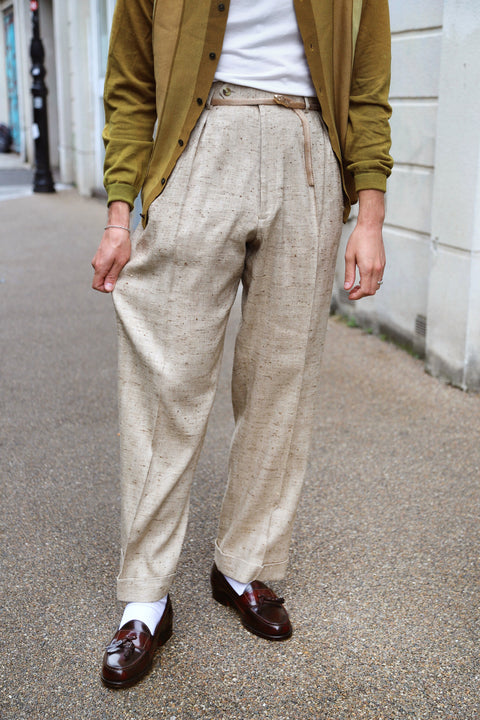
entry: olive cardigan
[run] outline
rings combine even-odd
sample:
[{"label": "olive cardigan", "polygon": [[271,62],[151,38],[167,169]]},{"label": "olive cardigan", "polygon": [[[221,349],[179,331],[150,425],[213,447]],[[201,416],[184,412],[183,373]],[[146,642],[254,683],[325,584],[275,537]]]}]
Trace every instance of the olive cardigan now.
[{"label": "olive cardigan", "polygon": [[[142,190],[144,224],[151,203],[162,191],[205,105],[221,52],[230,0],[117,0],[112,26],[104,94],[106,123],[103,134],[106,152],[104,181],[109,201],[123,200],[132,207],[137,194]],[[294,0],[296,14],[312,78],[333,149],[341,166],[345,200],[345,220],[360,189],[386,190],[386,179],[391,171],[389,118],[391,113],[388,97],[390,77],[390,37],[388,0]]]}]

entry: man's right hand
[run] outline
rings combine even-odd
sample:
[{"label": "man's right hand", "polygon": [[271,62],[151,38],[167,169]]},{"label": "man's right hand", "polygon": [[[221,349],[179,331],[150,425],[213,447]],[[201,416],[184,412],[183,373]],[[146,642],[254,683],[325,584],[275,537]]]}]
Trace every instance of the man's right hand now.
[{"label": "man's right hand", "polygon": [[99,247],[92,261],[94,273],[92,288],[101,292],[110,293],[114,288],[120,272],[130,258],[131,248],[130,235],[129,231],[130,209],[127,203],[120,201],[114,201],[109,207],[108,220],[107,225],[116,225],[122,227],[111,227],[105,230]]}]

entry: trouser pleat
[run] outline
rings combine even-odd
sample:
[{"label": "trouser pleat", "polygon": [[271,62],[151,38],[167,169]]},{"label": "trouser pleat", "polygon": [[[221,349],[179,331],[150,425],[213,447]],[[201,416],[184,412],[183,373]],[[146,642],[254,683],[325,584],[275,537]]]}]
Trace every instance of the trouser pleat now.
[{"label": "trouser pleat", "polygon": [[[318,116],[304,115],[310,124],[316,172],[314,187],[309,187],[301,151],[286,153],[274,163],[274,118],[262,107],[262,236],[248,255],[243,279],[244,287],[241,324],[236,343],[232,384],[235,426],[230,456],[228,486],[223,503],[216,546],[216,561],[225,573],[241,581],[282,578],[285,572],[294,519],[305,474],[320,378],[320,364],[329,310],[335,262],[341,228],[338,171],[324,128]],[[294,175],[297,186],[286,182]]]},{"label": "trouser pleat", "polygon": [[[113,294],[119,333],[119,394],[122,472],[122,557],[118,585],[119,600],[153,601],[168,593],[176,569],[187,522],[190,490],[216,388],[227,320],[240,280],[243,284],[242,321],[236,344],[232,389],[235,421],[229,468],[229,480],[221,515],[215,555],[220,570],[246,583],[256,577],[281,577],[285,570],[292,527],[306,464],[336,252],[341,225],[342,199],[338,168],[319,114],[305,112],[310,131],[314,184],[310,186],[305,167],[304,129],[296,113],[282,107],[217,107],[205,110],[162,195],[151,205],[147,229],[138,231],[133,238],[132,258],[123,271]],[[233,92],[248,92],[233,85]]]}]

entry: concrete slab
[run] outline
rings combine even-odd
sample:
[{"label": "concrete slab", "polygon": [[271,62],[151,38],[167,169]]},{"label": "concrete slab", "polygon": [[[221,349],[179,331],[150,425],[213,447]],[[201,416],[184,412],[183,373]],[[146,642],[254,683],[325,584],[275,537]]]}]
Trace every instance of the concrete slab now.
[{"label": "concrete slab", "polygon": [[69,192],[19,198],[1,206],[0,265],[0,364],[1,590],[0,717],[4,720],[39,720],[65,718],[76,720],[304,719],[328,720],[471,719],[479,716],[478,642],[480,463],[478,432],[480,396],[464,394],[424,374],[422,363],[390,344],[331,319],[324,361],[324,383],[304,495],[299,511],[288,577],[273,587],[286,598],[296,633],[288,643],[273,644],[246,633],[233,613],[211,600],[208,582],[218,511],[222,499],[232,421],[229,396],[229,372],[238,306],[231,321],[217,399],[193,489],[191,516],[174,592],[175,634],[158,656],[152,673],[134,689],[117,692],[103,688],[98,678],[102,651],[118,622],[120,607],[115,600],[119,512],[114,320],[110,298],[90,291],[91,263],[105,219],[104,205]]}]

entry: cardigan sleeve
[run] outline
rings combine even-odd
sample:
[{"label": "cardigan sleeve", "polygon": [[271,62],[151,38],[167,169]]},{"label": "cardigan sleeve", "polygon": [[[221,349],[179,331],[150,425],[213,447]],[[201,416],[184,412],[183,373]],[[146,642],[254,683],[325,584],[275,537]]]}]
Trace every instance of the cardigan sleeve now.
[{"label": "cardigan sleeve", "polygon": [[389,120],[392,111],[388,101],[390,81],[391,48],[388,0],[364,0],[354,57],[347,130],[344,155],[345,166],[354,176],[355,190],[370,189],[386,190],[386,180],[391,172],[393,161],[389,153],[391,143]]},{"label": "cardigan sleeve", "polygon": [[141,188],[147,169],[153,142],[153,135],[156,117],[156,99],[152,41],[152,21],[154,0],[117,0],[112,24],[104,93],[105,123],[103,134],[105,148],[104,181],[109,203],[115,200],[124,200],[131,208]]}]

